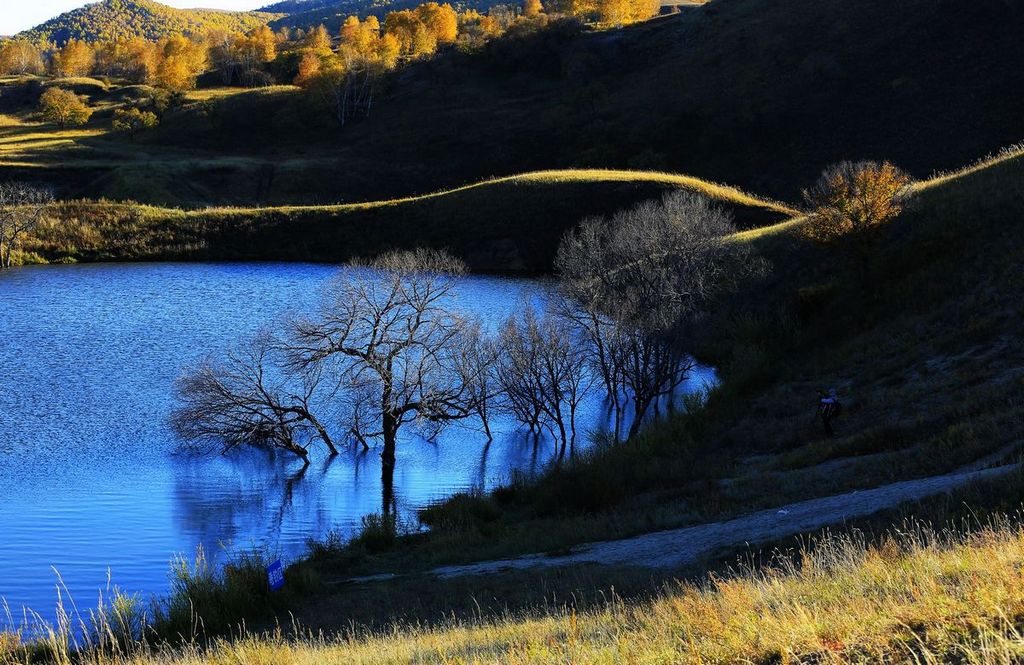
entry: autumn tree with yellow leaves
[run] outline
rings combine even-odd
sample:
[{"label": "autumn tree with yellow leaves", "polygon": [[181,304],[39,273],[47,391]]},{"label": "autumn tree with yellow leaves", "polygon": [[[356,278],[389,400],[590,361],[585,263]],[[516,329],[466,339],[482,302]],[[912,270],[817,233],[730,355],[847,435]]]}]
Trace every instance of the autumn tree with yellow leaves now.
[{"label": "autumn tree with yellow leaves", "polygon": [[208,61],[207,47],[202,43],[183,36],[174,36],[160,42],[158,46],[158,51],[160,58],[156,74],[156,80],[157,84],[173,92],[179,92],[194,89],[198,76],[204,72]]},{"label": "autumn tree with yellow leaves", "polygon": [[84,97],[79,96],[72,92],[58,87],[50,87],[40,96],[40,110],[44,118],[49,121],[57,124],[60,130],[64,130],[68,126],[78,126],[86,124],[91,117],[93,112],[89,107]]},{"label": "autumn tree with yellow leaves", "polygon": [[217,30],[207,34],[209,65],[219,72],[224,85],[230,85],[237,80],[245,85],[254,86],[264,80],[263,67],[277,56],[278,38],[268,26],[262,26],[246,34]]},{"label": "autumn tree with yellow leaves", "polygon": [[[372,107],[379,75],[397,66],[402,49],[397,37],[390,33],[382,34],[379,21],[373,16],[363,21],[351,15],[342,25],[339,46],[335,52],[325,51],[321,39],[307,40],[305,51],[299,63],[295,84],[303,87],[313,99],[329,109],[339,124],[344,125],[357,115],[367,115]],[[314,35],[321,31],[314,29]]]},{"label": "autumn tree with yellow leaves", "polygon": [[620,26],[642,21],[657,15],[660,10],[660,0],[555,0],[553,4],[554,9],[559,13],[594,21],[600,24]]},{"label": "autumn tree with yellow leaves", "polygon": [[428,2],[418,6],[415,11],[420,20],[435,39],[438,44],[450,44],[456,41],[458,34],[458,18],[457,14],[450,4],[439,4],[435,2]]},{"label": "autumn tree with yellow leaves", "polygon": [[61,77],[78,77],[87,76],[92,72],[95,61],[95,53],[92,47],[87,42],[71,39],[60,50],[53,55],[52,62],[52,68],[55,75]]},{"label": "autumn tree with yellow leaves", "polygon": [[134,37],[129,39],[97,43],[94,48],[95,52],[94,72],[102,76],[121,77],[127,79],[133,83],[146,83],[153,79],[156,73],[159,57],[156,44],[139,37]]},{"label": "autumn tree with yellow leaves", "polygon": [[305,38],[305,48],[311,52],[327,54],[333,50],[331,36],[324,25],[319,25],[308,33]]},{"label": "autumn tree with yellow leaves", "polygon": [[803,192],[810,219],[804,227],[803,234],[813,241],[825,243],[845,242],[857,263],[864,278],[881,229],[901,213],[909,197],[911,177],[889,162],[853,162],[845,161],[827,168],[813,186]]},{"label": "autumn tree with yellow leaves", "polygon": [[45,67],[42,50],[36,45],[24,39],[14,39],[0,43],[0,74],[24,75],[29,74],[43,74]]}]

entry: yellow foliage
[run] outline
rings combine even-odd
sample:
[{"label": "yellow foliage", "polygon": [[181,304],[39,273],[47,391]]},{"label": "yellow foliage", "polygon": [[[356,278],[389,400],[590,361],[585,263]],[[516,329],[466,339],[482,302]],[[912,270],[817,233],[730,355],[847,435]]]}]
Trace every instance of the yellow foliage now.
[{"label": "yellow foliage", "polygon": [[376,50],[376,56],[378,60],[385,69],[392,69],[397,65],[401,50],[401,46],[397,38],[391,34],[384,34],[377,43]]},{"label": "yellow foliage", "polygon": [[251,54],[250,59],[252,63],[259,64],[268,63],[275,59],[277,52],[277,37],[268,26],[260,26],[249,33],[242,42],[247,52]]},{"label": "yellow foliage", "polygon": [[140,37],[134,37],[124,43],[123,54],[123,62],[125,69],[124,75],[134,81],[139,83],[151,81],[155,77],[158,66],[158,53],[155,45]]},{"label": "yellow foliage", "polygon": [[100,42],[95,45],[95,69],[100,74],[110,76],[122,76],[136,83],[143,83],[152,79],[157,71],[158,57],[156,45],[140,37],[135,37],[130,39],[110,42]]},{"label": "yellow foliage", "polygon": [[414,58],[426,56],[433,54],[437,49],[438,43],[437,36],[424,24],[421,22],[414,25],[413,32],[409,48],[409,55]]},{"label": "yellow foliage", "polygon": [[644,20],[656,15],[660,9],[660,0],[595,0],[594,9],[600,22],[613,25],[625,25]]},{"label": "yellow foliage", "polygon": [[357,16],[349,16],[344,23],[341,30],[341,36],[342,46],[350,49],[359,56],[372,56],[377,48],[377,43],[380,38],[380,30],[379,23],[375,17],[362,23]]},{"label": "yellow foliage", "polygon": [[325,26],[321,24],[309,32],[306,37],[306,48],[313,52],[322,53],[326,53],[332,51],[332,45],[330,36]]},{"label": "yellow foliage", "polygon": [[207,50],[204,44],[189,39],[183,36],[174,36],[160,42],[158,49],[161,58],[157,68],[156,81],[160,86],[175,92],[181,92],[194,88],[198,77],[205,69],[207,62]]},{"label": "yellow foliage", "polygon": [[897,216],[902,210],[904,196],[911,181],[909,176],[890,163],[862,162],[858,163],[844,162],[828,168],[813,187],[804,191],[804,198],[811,212],[811,222],[805,228],[804,233],[813,240],[828,242],[848,234],[867,232],[882,225]]},{"label": "yellow foliage", "polygon": [[527,17],[535,17],[544,12],[544,9],[541,0],[524,0],[523,7],[523,15]]},{"label": "yellow foliage", "polygon": [[398,42],[403,53],[408,53],[411,49],[414,34],[416,25],[422,24],[416,13],[410,10],[401,10],[388,13],[385,18],[384,27],[385,34],[389,34],[394,36]]},{"label": "yellow foliage", "polygon": [[72,39],[53,56],[53,69],[56,75],[63,77],[80,77],[90,75],[95,61],[95,55],[91,46],[83,41]]},{"label": "yellow foliage", "polygon": [[450,4],[441,5],[436,2],[428,2],[418,6],[416,12],[420,19],[439,44],[447,44],[452,43],[456,40],[458,33],[458,18],[457,14]]},{"label": "yellow foliage", "polygon": [[315,77],[320,74],[321,66],[321,57],[311,51],[307,51],[303,55],[298,67],[298,73],[294,81],[295,85],[302,87],[308,86]]},{"label": "yellow foliage", "polygon": [[40,98],[40,110],[46,119],[57,124],[62,131],[67,126],[76,126],[86,124],[92,115],[92,111],[88,106],[83,98],[70,91],[57,87],[49,87]]},{"label": "yellow foliage", "polygon": [[0,74],[12,74],[16,75],[35,74],[41,74],[44,70],[44,66],[41,49],[27,40],[21,39],[3,41],[0,45]]}]

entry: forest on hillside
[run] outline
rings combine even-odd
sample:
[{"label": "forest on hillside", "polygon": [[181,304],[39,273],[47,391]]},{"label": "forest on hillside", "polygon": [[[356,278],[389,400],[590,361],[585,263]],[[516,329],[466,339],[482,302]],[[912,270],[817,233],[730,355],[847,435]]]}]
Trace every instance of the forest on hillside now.
[{"label": "forest on hillside", "polygon": [[141,38],[153,41],[179,34],[199,35],[211,30],[250,31],[280,16],[261,12],[237,12],[197,9],[178,9],[149,0],[103,0],[60,15],[17,36],[35,43],[52,43],[61,47],[70,40],[101,41],[122,41],[134,38]]},{"label": "forest on hillside", "polygon": [[[499,5],[482,14],[474,10],[456,11],[451,5],[426,2],[413,8],[388,12],[382,21],[372,15],[362,20],[354,14],[346,18],[337,32],[320,25],[309,30],[282,28],[275,32],[266,24],[247,30],[236,27],[210,27],[198,34],[184,28],[153,40],[142,34],[127,36],[134,23],[122,20],[115,10],[129,5],[126,0],[109,0],[100,8],[115,11],[110,19],[124,34],[100,39],[68,39],[64,44],[38,43],[24,36],[0,43],[0,74],[19,76],[51,76],[62,80],[94,76],[154,87],[154,91],[142,94],[115,114],[114,128],[127,131],[133,138],[137,132],[157,126],[167,111],[182,103],[181,95],[195,88],[203,75],[212,75],[221,85],[260,88],[278,83],[298,85],[341,126],[369,112],[374,103],[380,77],[396,68],[450,49],[470,51],[504,35],[524,35],[544,28],[552,21],[592,20],[621,25],[647,19],[659,10],[656,1],[600,0],[587,4],[569,2],[546,9],[539,0],[528,0],[522,5]],[[58,84],[39,97],[42,117],[63,127],[87,124],[92,115],[89,100]]]}]

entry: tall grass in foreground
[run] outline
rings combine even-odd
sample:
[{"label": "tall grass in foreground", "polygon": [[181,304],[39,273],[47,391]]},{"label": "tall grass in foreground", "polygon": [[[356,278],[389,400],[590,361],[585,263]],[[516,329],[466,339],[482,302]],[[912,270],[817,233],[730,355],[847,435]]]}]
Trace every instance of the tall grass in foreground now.
[{"label": "tall grass in foreground", "polygon": [[[526,663],[687,663],[780,662],[1015,663],[1024,658],[1024,530],[1016,519],[998,521],[983,529],[936,532],[913,524],[870,545],[856,534],[818,538],[793,556],[777,556],[770,567],[748,567],[698,585],[679,584],[668,589],[654,602],[628,604],[611,595],[602,607],[580,613],[570,607],[550,607],[534,613],[430,627],[398,625],[383,633],[363,634],[355,630],[333,637],[280,630],[260,635],[245,634],[203,648],[195,641],[179,647],[111,643],[76,654],[61,649],[65,635],[54,634],[43,651],[52,661],[106,664],[336,663],[477,662]],[[0,637],[0,663],[25,663],[31,654],[13,635]]]}]

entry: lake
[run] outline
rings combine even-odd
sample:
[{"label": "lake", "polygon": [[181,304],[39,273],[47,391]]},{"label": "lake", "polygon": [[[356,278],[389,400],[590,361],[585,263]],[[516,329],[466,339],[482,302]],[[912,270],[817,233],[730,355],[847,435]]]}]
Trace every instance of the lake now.
[{"label": "lake", "polygon": [[[292,313],[314,313],[322,286],[338,272],[336,267],[298,264],[117,264],[20,268],[0,274],[0,488],[0,592],[17,619],[26,605],[50,620],[59,594],[72,596],[80,608],[95,607],[98,593],[109,584],[147,596],[167,591],[169,563],[177,555],[192,557],[200,544],[212,558],[236,549],[263,548],[288,560],[303,555],[306,539],[337,529],[350,533],[365,514],[381,510],[380,455],[347,450],[332,461],[317,459],[300,478],[297,460],[246,449],[227,456],[198,456],[183,451],[166,423],[174,404],[173,383],[185,367]],[[514,470],[539,470],[552,459],[552,443],[535,444],[507,421],[496,421],[494,443],[471,427],[452,427],[433,443],[411,437],[399,441],[395,485],[399,510],[407,515],[432,501],[474,486],[494,486]],[[543,282],[476,275],[459,284],[457,304],[495,327],[523,298],[542,299],[549,291]],[[699,370],[690,379],[691,390],[714,379],[709,370]],[[600,421],[598,404],[590,406],[590,422]]]}]

